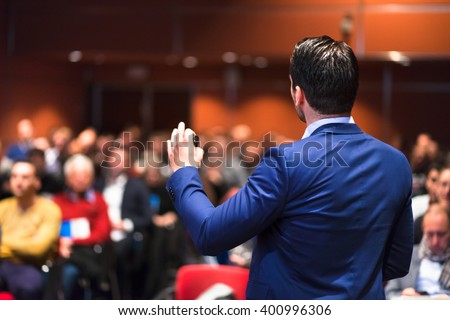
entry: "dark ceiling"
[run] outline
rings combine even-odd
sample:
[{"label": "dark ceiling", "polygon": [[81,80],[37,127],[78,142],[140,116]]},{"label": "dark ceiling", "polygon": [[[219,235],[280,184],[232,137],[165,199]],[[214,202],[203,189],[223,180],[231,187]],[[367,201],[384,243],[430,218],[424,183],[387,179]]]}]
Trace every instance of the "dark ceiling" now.
[{"label": "dark ceiling", "polygon": [[[448,0],[421,1],[353,0],[202,0],[92,0],[71,1],[50,0],[4,0],[2,4],[6,34],[7,53],[11,56],[66,60],[71,52],[81,52],[83,63],[174,63],[188,56],[196,57],[203,63],[221,63],[223,53],[234,52],[238,59],[244,57],[263,57],[273,63],[286,60],[296,42],[306,36],[328,34],[332,37],[347,40],[360,57],[390,59],[387,53],[392,50],[403,52],[414,58],[448,58],[450,54],[450,6]],[[350,17],[347,36],[342,30],[346,17]]]}]

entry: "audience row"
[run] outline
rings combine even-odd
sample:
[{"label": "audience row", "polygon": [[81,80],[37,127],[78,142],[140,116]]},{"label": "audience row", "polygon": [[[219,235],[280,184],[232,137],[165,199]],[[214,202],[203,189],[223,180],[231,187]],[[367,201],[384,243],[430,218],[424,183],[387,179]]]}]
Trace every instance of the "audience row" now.
[{"label": "audience row", "polygon": [[[34,138],[32,121],[23,118],[17,125],[18,142],[7,147],[2,157],[0,171],[0,219],[0,290],[6,289],[19,299],[154,299],[172,285],[178,268],[184,264],[195,263],[222,263],[248,267],[251,260],[252,240],[215,257],[203,257],[198,254],[182,224],[165,189],[165,182],[170,173],[165,150],[169,132],[154,133],[143,143],[139,126],[128,126],[118,135],[104,134],[99,136],[93,128],[87,128],[74,137],[71,128],[61,127],[53,130],[49,138]],[[387,297],[448,294],[450,283],[450,165],[448,155],[429,134],[420,134],[410,152],[405,152],[409,159],[413,176],[412,205],[415,224],[414,240],[416,244],[410,273],[406,278],[390,281],[386,286]],[[219,129],[199,134],[205,153],[205,163],[200,170],[206,193],[214,205],[218,205],[233,195],[245,182],[267,148],[291,140],[278,134],[267,134],[260,142],[252,141],[250,127],[238,124],[229,132]]]}]

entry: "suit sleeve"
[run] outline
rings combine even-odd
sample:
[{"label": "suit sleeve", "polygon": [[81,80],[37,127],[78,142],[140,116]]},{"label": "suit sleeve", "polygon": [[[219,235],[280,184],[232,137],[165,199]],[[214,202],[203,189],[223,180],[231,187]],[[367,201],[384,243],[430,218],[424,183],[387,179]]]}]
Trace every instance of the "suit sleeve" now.
[{"label": "suit sleeve", "polygon": [[409,184],[409,196],[407,197],[407,201],[395,222],[391,231],[385,250],[383,266],[383,281],[389,280],[402,277],[408,274],[410,265],[413,247],[413,220],[411,204],[411,188]]},{"label": "suit sleeve", "polygon": [[205,255],[214,255],[225,250],[228,250],[248,240],[266,228],[276,220],[283,208],[288,188],[288,179],[284,157],[280,156],[278,148],[272,148],[263,158],[253,174],[239,192],[227,201],[217,207],[213,206],[204,192],[197,168],[187,167],[180,169],[172,175],[167,184],[167,188],[183,221],[199,251]]}]

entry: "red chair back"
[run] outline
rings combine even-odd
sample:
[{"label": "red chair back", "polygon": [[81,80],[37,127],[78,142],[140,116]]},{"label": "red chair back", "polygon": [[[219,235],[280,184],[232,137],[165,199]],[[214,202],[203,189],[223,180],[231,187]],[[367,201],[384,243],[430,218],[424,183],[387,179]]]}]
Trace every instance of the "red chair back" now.
[{"label": "red chair back", "polygon": [[186,265],[181,267],[178,271],[175,283],[175,300],[194,300],[214,284],[219,283],[225,284],[233,289],[235,299],[240,300],[246,300],[246,293],[245,295],[249,274],[249,270],[241,267],[224,265],[196,264]]},{"label": "red chair back", "polygon": [[0,300],[14,300],[14,299],[13,295],[8,292],[0,292]]}]

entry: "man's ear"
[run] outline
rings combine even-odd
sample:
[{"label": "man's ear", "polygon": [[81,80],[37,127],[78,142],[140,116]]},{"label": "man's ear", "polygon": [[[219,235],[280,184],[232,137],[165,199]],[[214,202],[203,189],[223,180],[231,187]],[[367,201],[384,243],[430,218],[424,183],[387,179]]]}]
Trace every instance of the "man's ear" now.
[{"label": "man's ear", "polygon": [[294,87],[294,102],[296,106],[298,106],[304,102],[304,94],[301,88],[298,85]]}]

